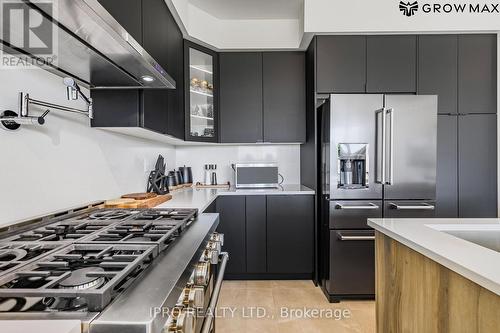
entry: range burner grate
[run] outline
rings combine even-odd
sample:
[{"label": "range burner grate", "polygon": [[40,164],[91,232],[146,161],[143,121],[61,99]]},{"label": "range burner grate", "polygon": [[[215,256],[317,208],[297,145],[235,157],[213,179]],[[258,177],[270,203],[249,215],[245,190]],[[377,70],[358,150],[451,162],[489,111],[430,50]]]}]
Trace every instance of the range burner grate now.
[{"label": "range burner grate", "polygon": [[78,309],[83,309],[91,311],[100,311],[112,300],[114,296],[131,283],[151,262],[157,254],[157,247],[153,245],[141,244],[119,244],[115,245],[95,244],[72,244],[48,255],[41,260],[29,264],[15,271],[0,277],[0,299],[13,299],[21,297],[39,297],[41,302],[47,311],[73,311],[73,307],[67,309],[60,306],[64,304],[78,304]]},{"label": "range burner grate", "polygon": [[124,244],[157,244],[159,251],[164,250],[172,241],[182,233],[185,229],[197,216],[197,209],[157,209],[155,210],[144,210],[125,221],[116,224],[81,241],[86,243],[113,244],[117,243]]},{"label": "range burner grate", "polygon": [[45,256],[56,250],[61,248],[61,244],[45,243],[37,242],[39,243],[26,243],[22,244],[16,243],[0,243],[0,276],[10,272]]}]

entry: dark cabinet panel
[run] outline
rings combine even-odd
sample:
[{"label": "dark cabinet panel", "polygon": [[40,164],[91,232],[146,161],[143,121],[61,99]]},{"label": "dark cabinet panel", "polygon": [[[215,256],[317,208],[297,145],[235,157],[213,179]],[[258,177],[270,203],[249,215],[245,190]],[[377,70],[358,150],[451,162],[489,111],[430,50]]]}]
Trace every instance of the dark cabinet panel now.
[{"label": "dark cabinet panel", "polygon": [[364,93],[366,81],[366,36],[317,36],[317,42],[316,46],[317,50],[317,76],[316,78],[317,92],[322,93]]},{"label": "dark cabinet panel", "polygon": [[458,116],[439,115],[437,127],[437,164],[436,203],[436,217],[445,218],[449,218],[458,217],[458,127]]},{"label": "dark cabinet panel", "polygon": [[458,42],[458,80],[459,102],[459,113],[497,113],[497,56],[496,35],[464,35],[459,37]]},{"label": "dark cabinet panel", "polygon": [[91,121],[91,127],[137,127],[141,126],[139,96],[140,92],[136,90],[109,90],[91,90],[91,96],[93,100],[93,105],[94,117]]},{"label": "dark cabinet panel", "polygon": [[222,196],[217,198],[216,209],[219,214],[220,222],[217,231],[224,234],[224,248],[230,255],[230,260],[225,271],[229,274],[241,274],[246,272],[246,234],[245,200],[245,196]]},{"label": "dark cabinet panel", "polygon": [[221,143],[249,143],[262,142],[263,138],[262,111],[262,53],[254,52],[232,52],[230,53],[221,53],[219,58],[220,62],[220,107]]},{"label": "dark cabinet panel", "polygon": [[417,36],[371,36],[367,37],[367,81],[366,92],[373,92],[388,93],[393,92],[416,92],[416,59],[417,53],[416,40]]},{"label": "dark cabinet panel", "polygon": [[306,107],[305,100],[305,52],[264,52],[262,61],[263,65],[263,113],[264,135],[264,142],[304,142],[306,133],[305,120],[306,115],[305,111]]},{"label": "dark cabinet panel", "polygon": [[458,131],[459,135],[458,139],[459,200],[459,216],[464,218],[497,217],[497,122],[496,115],[468,115],[466,116],[460,116],[458,120]]},{"label": "dark cabinet panel", "polygon": [[146,90],[142,90],[142,127],[161,133],[165,134],[167,130],[168,116],[168,94],[164,91]]},{"label": "dark cabinet panel", "polygon": [[313,196],[289,196],[273,195],[267,197],[267,269],[269,273],[286,273],[290,274],[297,273],[312,273],[314,260],[313,250],[314,206]]},{"label": "dark cabinet panel", "polygon": [[[142,0],[98,0],[101,4],[115,19],[140,45],[143,41],[142,36]],[[149,6],[149,0],[148,3]]]},{"label": "dark cabinet panel", "polygon": [[457,51],[458,37],[451,35],[427,35],[423,36],[419,36],[418,67],[418,94],[438,94],[438,114],[457,114],[457,108]]},{"label": "dark cabinet panel", "polygon": [[265,273],[267,268],[266,261],[266,196],[260,195],[258,196],[246,196],[246,257],[247,273]]}]

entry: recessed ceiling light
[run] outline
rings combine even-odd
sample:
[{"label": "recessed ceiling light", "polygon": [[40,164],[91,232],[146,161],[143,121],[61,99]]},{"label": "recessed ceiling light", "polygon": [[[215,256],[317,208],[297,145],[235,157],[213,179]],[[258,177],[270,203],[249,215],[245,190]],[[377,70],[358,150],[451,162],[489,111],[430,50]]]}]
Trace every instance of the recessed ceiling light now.
[{"label": "recessed ceiling light", "polygon": [[145,82],[153,82],[155,79],[153,77],[148,75],[145,75],[140,78]]}]

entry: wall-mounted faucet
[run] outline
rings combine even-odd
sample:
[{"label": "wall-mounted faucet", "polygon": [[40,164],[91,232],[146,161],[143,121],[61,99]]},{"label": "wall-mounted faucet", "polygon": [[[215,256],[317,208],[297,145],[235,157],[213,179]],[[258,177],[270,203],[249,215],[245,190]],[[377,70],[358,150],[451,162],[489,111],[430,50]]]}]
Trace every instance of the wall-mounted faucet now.
[{"label": "wall-mounted faucet", "polygon": [[[43,125],[45,122],[45,116],[49,113],[51,109],[82,114],[89,117],[91,120],[93,117],[93,107],[92,99],[86,96],[82,91],[74,79],[68,77],[64,78],[63,82],[67,88],[67,96],[68,100],[76,100],[80,97],[87,103],[87,109],[84,110],[60,105],[30,98],[29,93],[20,92],[19,97],[18,112],[6,110],[0,114],[0,122],[5,129],[14,130],[18,129],[22,125]],[[29,110],[29,105],[35,105],[47,108],[47,110],[40,116],[31,116]]]}]

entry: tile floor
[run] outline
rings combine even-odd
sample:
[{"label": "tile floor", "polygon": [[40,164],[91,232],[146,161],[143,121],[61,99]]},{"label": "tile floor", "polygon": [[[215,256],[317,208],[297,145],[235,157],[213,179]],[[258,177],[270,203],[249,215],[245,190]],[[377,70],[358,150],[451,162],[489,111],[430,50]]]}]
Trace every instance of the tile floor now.
[{"label": "tile floor", "polygon": [[[333,304],[329,303],[319,288],[315,287],[311,281],[224,281],[218,304],[217,333],[241,333],[254,332],[265,333],[269,332],[298,333],[330,333],[357,332],[366,333],[375,332],[375,303],[371,301],[349,301]],[[304,312],[304,308],[310,312]]]}]

